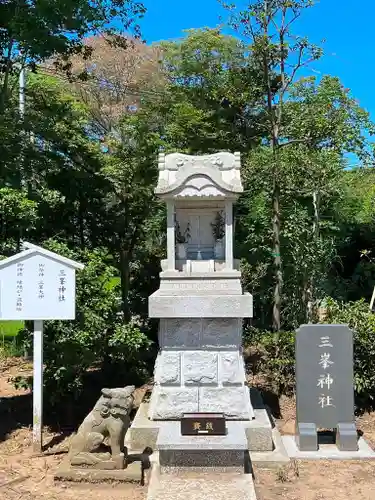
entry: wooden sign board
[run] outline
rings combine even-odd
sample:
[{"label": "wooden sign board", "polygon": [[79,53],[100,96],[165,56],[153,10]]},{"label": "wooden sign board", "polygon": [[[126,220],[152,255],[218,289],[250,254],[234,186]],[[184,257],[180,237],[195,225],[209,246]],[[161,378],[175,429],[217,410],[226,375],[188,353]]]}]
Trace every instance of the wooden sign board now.
[{"label": "wooden sign board", "polygon": [[191,436],[202,435],[209,435],[222,436],[226,435],[226,428],[224,415],[220,413],[193,413],[189,414],[184,414],[181,420],[181,435]]},{"label": "wooden sign board", "polygon": [[36,453],[42,453],[43,382],[43,320],[68,320],[75,319],[75,271],[84,268],[84,265],[33,244],[26,242],[23,245],[24,250],[15,255],[0,261],[0,319],[9,320],[34,320],[33,347],[33,448]]},{"label": "wooden sign board", "polygon": [[0,262],[0,318],[4,320],[66,320],[75,318],[75,269],[82,269],[83,265],[34,245],[29,244],[28,249]]}]

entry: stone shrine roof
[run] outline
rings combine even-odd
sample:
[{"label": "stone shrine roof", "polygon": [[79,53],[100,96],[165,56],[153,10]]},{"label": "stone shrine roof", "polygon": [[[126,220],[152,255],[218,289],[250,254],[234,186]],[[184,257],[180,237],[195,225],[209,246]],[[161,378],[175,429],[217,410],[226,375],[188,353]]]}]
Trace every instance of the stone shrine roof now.
[{"label": "stone shrine roof", "polygon": [[219,152],[211,155],[193,156],[179,153],[165,154],[159,154],[159,175],[158,184],[155,190],[156,194],[164,198],[236,198],[243,190],[240,174],[240,153]]}]

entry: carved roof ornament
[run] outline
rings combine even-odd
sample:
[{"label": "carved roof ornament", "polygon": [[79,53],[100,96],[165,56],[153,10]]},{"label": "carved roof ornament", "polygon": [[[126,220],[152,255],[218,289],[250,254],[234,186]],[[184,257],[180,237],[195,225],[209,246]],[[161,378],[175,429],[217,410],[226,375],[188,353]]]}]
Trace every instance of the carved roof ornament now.
[{"label": "carved roof ornament", "polygon": [[240,174],[240,153],[219,152],[211,155],[193,156],[180,153],[174,153],[166,155],[163,153],[159,155],[159,163],[158,161],[159,175],[158,184],[155,190],[156,194],[164,198],[236,198],[243,190]]}]

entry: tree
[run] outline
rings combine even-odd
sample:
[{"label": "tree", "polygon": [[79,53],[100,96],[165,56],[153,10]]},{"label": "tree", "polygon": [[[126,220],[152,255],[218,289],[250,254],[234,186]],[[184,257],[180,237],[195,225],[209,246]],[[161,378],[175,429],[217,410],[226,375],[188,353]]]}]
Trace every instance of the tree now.
[{"label": "tree", "polygon": [[133,28],[139,34],[139,29],[134,22],[134,18],[143,15],[145,11],[143,4],[135,0],[100,0],[93,2],[86,0],[55,1],[45,0],[39,1],[15,0],[0,3],[0,27],[1,31],[0,44],[2,58],[1,65],[0,114],[3,114],[5,105],[9,94],[9,78],[15,70],[16,65],[27,65],[34,69],[36,63],[56,55],[61,57],[62,67],[66,70],[70,69],[69,57],[74,54],[81,53],[88,53],[83,42],[84,38],[89,34],[101,32],[108,34],[112,34],[119,31],[112,27],[115,22],[125,30]]},{"label": "tree", "polygon": [[[273,306],[273,328],[280,331],[282,321],[281,317],[284,275],[282,261],[286,258],[282,249],[283,239],[283,212],[282,200],[288,203],[281,189],[286,188],[284,176],[289,175],[285,169],[291,159],[289,172],[301,191],[299,197],[305,197],[308,190],[311,203],[313,245],[318,248],[320,228],[320,203],[330,177],[329,190],[338,174],[336,168],[345,152],[354,152],[363,158],[367,153],[367,142],[363,130],[372,132],[373,128],[365,111],[361,109],[340,83],[338,79],[325,77],[318,86],[314,78],[297,80],[298,72],[320,57],[323,52],[320,48],[309,43],[306,38],[295,36],[292,31],[293,25],[306,9],[313,6],[313,0],[257,0],[251,2],[246,10],[237,12],[233,6],[227,6],[231,11],[230,25],[251,41],[251,50],[266,87],[264,106],[265,113],[264,130],[272,155],[268,158],[272,183],[272,226],[274,281]],[[312,319],[314,296],[314,279],[306,274],[304,294],[307,298],[308,319]],[[330,163],[326,159],[335,152],[339,156]],[[297,171],[301,177],[302,185],[296,176]]]},{"label": "tree", "polygon": [[[280,219],[281,225],[280,238],[283,251],[283,276],[285,285],[282,295],[284,305],[282,319],[283,328],[293,328],[302,322],[314,320],[319,302],[328,294],[339,297],[338,277],[339,258],[349,227],[345,220],[352,221],[357,217],[351,208],[351,216],[344,215],[343,211],[351,198],[354,186],[348,191],[345,181],[347,177],[345,155],[350,152],[365,160],[371,152],[366,134],[372,134],[373,126],[366,111],[361,108],[337,78],[326,76],[318,83],[315,78],[304,78],[291,85],[284,107],[285,124],[283,130],[285,141],[289,141],[289,146],[280,148],[279,155]],[[243,174],[245,193],[240,200],[239,208],[240,218],[237,239],[243,244],[241,253],[246,259],[245,274],[247,286],[253,287],[252,292],[258,296],[259,306],[255,313],[261,318],[262,326],[267,326],[267,305],[271,299],[269,280],[270,255],[273,251],[268,221],[272,216],[272,188],[269,178],[271,174],[269,167],[273,160],[272,148],[265,144],[250,152],[244,163]],[[302,140],[308,133],[311,139],[306,144]],[[352,289],[346,283],[346,290]]]},{"label": "tree", "polygon": [[[273,326],[276,331],[281,329],[281,303],[283,280],[281,249],[280,176],[281,167],[280,153],[281,149],[291,144],[284,132],[285,121],[284,110],[289,91],[299,69],[307,65],[321,56],[322,50],[308,43],[307,39],[294,36],[291,31],[293,24],[300,16],[305,9],[313,6],[313,0],[256,0],[249,3],[248,9],[235,13],[233,6],[227,6],[232,12],[230,22],[231,26],[251,40],[252,44],[251,50],[256,60],[266,88],[265,108],[266,114],[264,126],[272,152],[272,160],[271,164],[273,192],[272,197],[272,218],[273,250],[275,281],[273,304]],[[294,139],[293,143],[298,142],[309,143],[309,135],[300,140]],[[273,84],[276,76],[279,85]]]},{"label": "tree", "polygon": [[257,106],[263,100],[264,88],[246,46],[235,37],[222,34],[219,29],[188,30],[185,38],[177,42],[163,42],[159,45],[162,52],[161,62],[167,85],[158,91],[158,95],[147,97],[142,101],[145,109],[144,115],[152,125],[150,132],[159,134],[166,149],[178,149],[192,153],[210,153],[218,150],[247,151],[260,142],[262,135],[259,124],[261,117]]},{"label": "tree", "polygon": [[[86,104],[91,116],[91,133],[108,141],[109,137],[118,138],[118,122],[126,114],[132,114],[138,109],[142,95],[147,92],[152,94],[164,83],[160,68],[160,50],[155,46],[150,46],[142,43],[136,39],[128,37],[98,35],[85,39],[84,46],[89,50],[91,55],[87,57],[80,55],[74,56],[71,60],[72,65],[71,72],[74,83],[72,89],[77,91],[79,98]],[[85,74],[85,79],[80,78],[81,74]],[[63,76],[60,71],[59,76]]]},{"label": "tree", "polygon": [[[321,235],[321,229],[327,229],[327,221],[321,221],[321,211],[325,201],[337,197],[343,186],[339,179],[343,176],[340,171],[345,167],[344,155],[348,153],[354,154],[365,162],[370,155],[369,143],[366,133],[370,135],[374,134],[374,126],[371,122],[368,112],[361,108],[358,103],[350,94],[350,90],[344,87],[337,77],[324,76],[318,84],[315,77],[303,78],[291,87],[290,96],[285,109],[285,113],[287,117],[286,135],[290,141],[295,141],[299,144],[297,161],[292,162],[294,170],[300,166],[301,170],[299,174],[304,181],[299,191],[302,196],[306,198],[311,207],[312,219],[311,229],[312,243],[317,249],[322,242]],[[314,306],[316,305],[315,288],[313,273],[305,279],[304,293],[307,298],[307,320],[311,321],[314,315]],[[303,138],[309,136],[309,141],[303,145]],[[318,258],[319,252],[314,252]]]}]

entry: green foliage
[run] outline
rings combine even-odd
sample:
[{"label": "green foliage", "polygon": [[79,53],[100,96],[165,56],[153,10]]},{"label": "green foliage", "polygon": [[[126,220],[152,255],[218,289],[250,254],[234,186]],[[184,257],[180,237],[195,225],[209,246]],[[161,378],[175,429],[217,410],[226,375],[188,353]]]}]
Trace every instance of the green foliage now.
[{"label": "green foliage", "polygon": [[164,148],[169,151],[180,150],[189,153],[209,153],[220,150],[248,151],[253,145],[259,143],[262,133],[257,119],[262,115],[257,108],[258,102],[262,100],[264,89],[263,83],[246,46],[234,37],[222,34],[219,29],[188,30],[185,38],[177,42],[163,42],[159,45],[162,50],[162,69],[166,74],[167,85],[158,91],[158,95],[143,100],[143,108],[138,118],[148,122],[152,133],[158,132]]},{"label": "green foliage", "polygon": [[261,374],[265,379],[267,385],[278,395],[285,394],[290,395],[294,393],[295,387],[294,344],[295,340],[295,333],[286,331],[274,332],[261,330],[251,327],[244,330],[244,338],[245,352],[250,349],[250,354],[247,359],[251,372],[255,375]]},{"label": "green foliage", "polygon": [[[87,371],[91,368],[101,369],[107,372],[112,371],[119,376],[123,375],[127,377],[144,375],[146,367],[143,360],[151,344],[138,325],[131,323],[124,325],[120,310],[121,301],[118,284],[117,270],[108,264],[110,257],[106,252],[98,249],[94,251],[72,252],[64,244],[51,240],[44,243],[44,247],[65,256],[85,263],[85,269],[77,273],[76,305],[76,321],[46,321],[44,325],[44,353],[46,364],[44,372],[45,388],[49,403],[53,405],[59,404],[66,399],[76,400],[80,397],[83,386],[83,379]],[[26,342],[30,348],[31,337],[27,336]]]},{"label": "green foliage", "polygon": [[[27,74],[25,115],[21,118],[18,111],[17,75],[15,69],[21,45],[30,62],[61,54],[66,71],[70,66],[65,56],[81,50],[85,33],[104,29],[104,21],[143,8],[135,2],[76,2],[74,6],[53,1],[54,9],[47,8],[45,2],[26,2],[13,20],[8,17],[16,2],[1,5],[5,27],[3,43],[7,45],[12,27],[13,49],[3,51],[0,126],[0,256],[13,255],[19,248],[21,239],[27,239],[87,264],[85,270],[77,274],[77,319],[70,322],[45,322],[46,397],[53,403],[79,397],[87,374],[100,373],[107,384],[124,383],[129,377],[144,376],[153,363],[150,339],[157,340],[157,325],[148,319],[148,296],[159,287],[160,261],[166,254],[166,205],[154,196],[159,151],[204,154],[220,150],[241,151],[244,192],[236,207],[236,257],[241,258],[244,288],[255,296],[254,329],[247,332],[249,340],[259,347],[265,368],[277,391],[289,392],[293,386],[293,331],[299,324],[315,320],[317,306],[326,295],[346,301],[370,297],[375,281],[373,257],[375,249],[374,205],[375,177],[370,167],[347,172],[345,154],[353,153],[365,164],[370,161],[371,148],[367,136],[374,131],[368,115],[335,77],[295,79],[293,72],[287,72],[283,87],[281,61],[297,62],[300,49],[315,60],[322,52],[301,37],[282,47],[277,40],[257,35],[250,45],[217,29],[191,30],[178,42],[164,42],[153,48],[160,57],[159,67],[154,53],[150,72],[138,80],[130,71],[128,81],[122,73],[122,64],[135,67],[118,37],[111,37],[112,50],[97,52],[98,80],[86,88],[59,76],[47,76],[41,66]],[[277,336],[270,333],[275,289],[275,260],[282,259],[281,330]],[[247,37],[251,21],[261,20],[264,2],[258,1],[240,15]],[[273,8],[299,11],[313,2],[267,2]],[[276,116],[278,150],[273,149],[271,127]],[[371,392],[371,376],[369,362],[365,379],[364,394]],[[275,248],[275,213],[279,223],[280,253]],[[96,64],[89,59],[79,63],[77,69]],[[36,7],[26,24],[25,15],[34,3]],[[136,78],[136,96],[127,85]],[[50,31],[45,39],[37,38],[47,27]],[[16,337],[31,342],[26,331]],[[71,33],[59,32],[62,21]],[[261,57],[266,55],[267,75]],[[81,7],[82,18],[73,17]],[[358,357],[363,363],[365,346]],[[275,210],[275,185],[278,205]]]},{"label": "green foliage", "polygon": [[[375,351],[375,315],[369,311],[368,304],[362,300],[357,302],[341,303],[329,298],[324,301],[327,309],[327,315],[324,322],[330,324],[346,324],[354,331],[354,382],[356,398],[356,405],[360,410],[374,404],[375,392],[375,367],[374,363]],[[245,354],[248,353],[249,368],[253,374],[260,374],[265,377],[268,384],[276,394],[293,394],[295,390],[295,331],[277,332],[264,331],[254,328],[247,328],[244,333]]]},{"label": "green foliage", "polygon": [[375,315],[370,311],[367,303],[363,300],[355,302],[345,303],[339,303],[332,300],[328,300],[326,305],[328,312],[326,323],[342,323],[347,324],[354,330],[354,376],[355,388],[358,398],[363,404],[369,402],[373,403],[375,396],[375,366],[374,362],[375,352]]},{"label": "green foliage", "polygon": [[38,218],[37,205],[35,201],[29,199],[26,192],[6,187],[0,188],[0,230],[1,234],[0,253],[6,253],[8,248],[12,248],[21,234],[24,238],[29,231],[35,227]]}]

